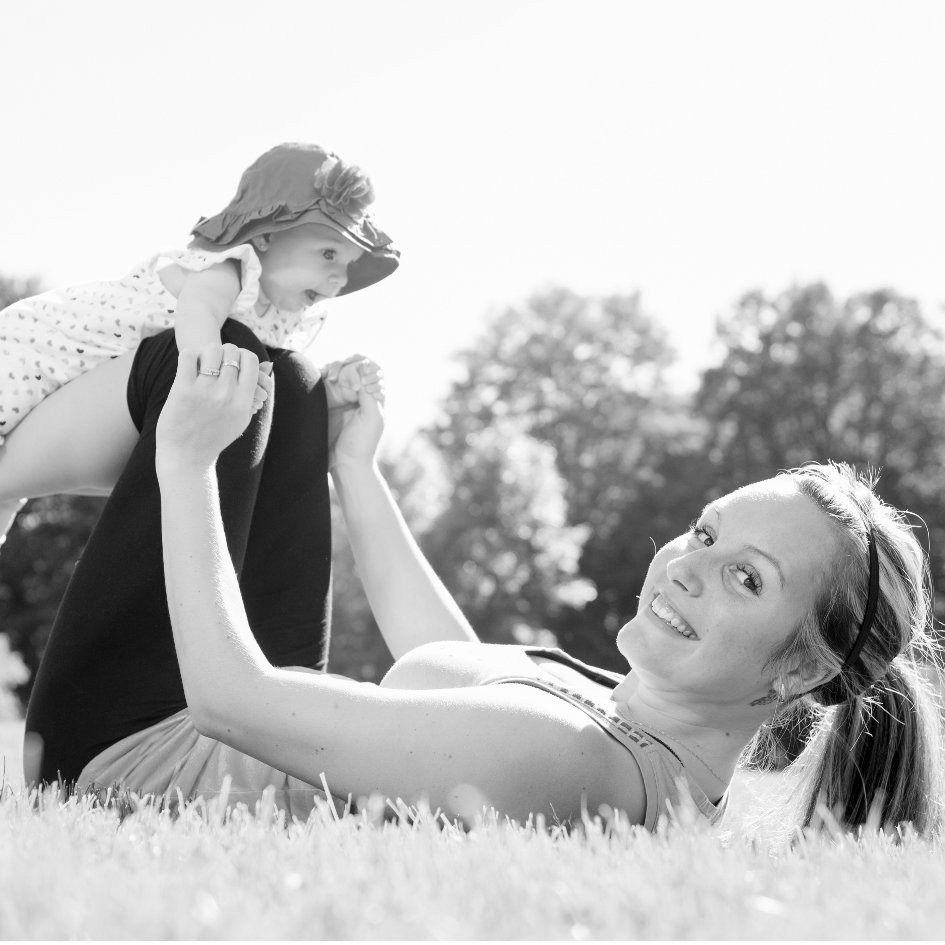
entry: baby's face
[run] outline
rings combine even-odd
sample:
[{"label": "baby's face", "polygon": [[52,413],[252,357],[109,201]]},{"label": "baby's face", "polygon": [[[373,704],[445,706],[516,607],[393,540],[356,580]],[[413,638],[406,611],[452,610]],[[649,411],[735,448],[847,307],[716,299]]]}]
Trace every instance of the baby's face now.
[{"label": "baby's face", "polygon": [[363,250],[329,227],[317,224],[305,224],[272,234],[267,246],[257,250],[262,265],[261,288],[266,298],[282,311],[297,312],[309,307],[322,299],[336,296],[347,283],[349,265],[359,259]]}]

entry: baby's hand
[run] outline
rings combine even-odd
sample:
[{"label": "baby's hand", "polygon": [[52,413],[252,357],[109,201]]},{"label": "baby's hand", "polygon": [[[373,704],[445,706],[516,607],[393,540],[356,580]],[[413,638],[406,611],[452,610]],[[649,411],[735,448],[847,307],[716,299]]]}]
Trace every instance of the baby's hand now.
[{"label": "baby's hand", "polygon": [[324,377],[328,407],[332,408],[357,406],[360,392],[362,389],[380,403],[384,404],[385,392],[382,371],[376,363],[360,355],[352,355],[341,362],[335,361],[325,366],[322,371]]}]

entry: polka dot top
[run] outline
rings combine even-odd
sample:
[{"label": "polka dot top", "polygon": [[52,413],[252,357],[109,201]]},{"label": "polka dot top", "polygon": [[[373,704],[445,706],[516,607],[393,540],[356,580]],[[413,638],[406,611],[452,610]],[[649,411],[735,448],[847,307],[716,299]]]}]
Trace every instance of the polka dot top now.
[{"label": "polka dot top", "polygon": [[171,264],[195,273],[231,258],[240,264],[241,287],[230,316],[249,326],[264,344],[302,351],[312,342],[325,321],[325,312],[310,309],[299,313],[285,313],[272,305],[261,315],[255,310],[260,291],[261,263],[249,243],[218,252],[188,249],[162,252],[152,256],[117,281],[95,282],[51,291],[16,302],[0,312],[0,443],[34,406],[59,387],[102,362],[135,349],[142,339],[174,326],[177,299],[164,285],[159,273]]}]

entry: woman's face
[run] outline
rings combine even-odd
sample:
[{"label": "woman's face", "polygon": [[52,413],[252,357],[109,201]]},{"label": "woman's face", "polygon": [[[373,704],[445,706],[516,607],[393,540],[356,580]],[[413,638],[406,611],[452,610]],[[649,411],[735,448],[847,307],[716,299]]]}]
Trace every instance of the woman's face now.
[{"label": "woman's face", "polygon": [[789,477],[783,476],[748,486],[709,504],[689,532],[666,544],[654,557],[647,574],[636,615],[619,632],[616,643],[640,678],[652,686],[684,691],[727,703],[749,702],[770,687],[775,672],[765,664],[778,646],[783,643],[807,612],[839,546],[828,518],[813,502],[799,492]]},{"label": "woman's face", "polygon": [[273,234],[257,248],[262,267],[260,282],[263,295],[281,311],[296,312],[311,306],[322,299],[336,296],[347,283],[349,265],[361,257],[363,250],[329,227],[318,224],[304,224]]}]

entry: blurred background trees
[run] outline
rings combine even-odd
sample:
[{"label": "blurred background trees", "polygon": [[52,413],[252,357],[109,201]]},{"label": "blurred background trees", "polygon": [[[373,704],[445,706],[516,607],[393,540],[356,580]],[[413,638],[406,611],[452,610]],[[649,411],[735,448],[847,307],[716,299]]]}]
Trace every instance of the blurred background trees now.
[{"label": "blurred background trees", "polygon": [[716,495],[744,482],[809,460],[830,458],[881,469],[879,492],[886,501],[914,513],[926,523],[936,584],[945,587],[945,363],[942,334],[929,323],[913,301],[887,289],[861,294],[842,302],[835,301],[824,285],[793,288],[772,301],[756,293],[745,296],[728,319],[719,324],[719,344],[724,355],[718,367],[706,371],[698,397],[699,409],[708,424],[705,453],[711,466],[712,492]]},{"label": "blurred background trees", "polygon": [[[807,461],[834,459],[882,469],[878,492],[885,500],[916,513],[920,539],[931,551],[934,584],[945,588],[945,348],[941,334],[911,299],[884,289],[837,301],[823,284],[793,286],[774,298],[749,292],[718,322],[713,363],[688,390],[681,387],[679,366],[660,326],[646,314],[637,295],[587,299],[565,289],[551,289],[497,315],[477,345],[457,355],[462,372],[444,398],[439,419],[383,465],[412,531],[484,640],[559,644],[583,659],[620,669],[612,637],[633,611],[653,548],[681,532],[706,502],[730,489]],[[0,629],[34,671],[58,600],[100,507],[100,500],[55,498],[30,503],[0,554]],[[332,670],[368,679],[379,679],[391,661],[371,618],[336,509]],[[35,286],[0,281],[3,304]]]},{"label": "blurred background trees", "polygon": [[[499,315],[478,344],[458,356],[465,373],[445,397],[442,419],[427,435],[447,461],[454,483],[459,481],[459,469],[468,480],[483,431],[500,429],[509,422],[553,457],[566,507],[562,527],[580,528],[579,585],[570,578],[571,596],[546,609],[534,625],[553,632],[563,646],[580,657],[599,661],[604,658],[623,606],[622,590],[646,562],[651,546],[644,536],[616,574],[607,550],[624,521],[626,509],[637,508],[652,479],[662,440],[682,435],[688,425],[685,400],[672,395],[667,375],[674,359],[664,332],[643,312],[637,295],[585,299],[565,289],[553,289]],[[467,612],[477,629],[495,640],[491,619],[473,606]],[[508,485],[485,477],[481,485],[496,490]],[[451,573],[442,574],[454,591],[458,583]]]}]

